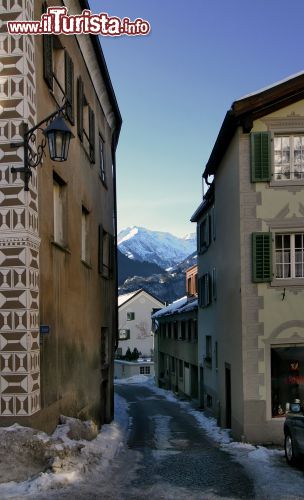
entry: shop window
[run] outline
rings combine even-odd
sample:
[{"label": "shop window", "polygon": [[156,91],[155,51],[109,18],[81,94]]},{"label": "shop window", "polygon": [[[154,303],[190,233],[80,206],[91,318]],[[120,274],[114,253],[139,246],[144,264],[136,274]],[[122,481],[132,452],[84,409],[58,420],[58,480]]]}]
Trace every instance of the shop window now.
[{"label": "shop window", "polygon": [[272,417],[283,417],[290,408],[290,405],[298,400],[304,403],[304,345],[299,346],[289,345],[290,346],[274,347],[271,348],[271,395]]}]

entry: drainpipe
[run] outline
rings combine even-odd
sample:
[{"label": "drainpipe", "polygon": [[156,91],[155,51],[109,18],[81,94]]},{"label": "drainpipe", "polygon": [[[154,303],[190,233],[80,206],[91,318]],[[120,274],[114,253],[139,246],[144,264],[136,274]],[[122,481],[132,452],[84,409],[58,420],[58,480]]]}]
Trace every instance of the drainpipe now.
[{"label": "drainpipe", "polygon": [[116,150],[121,127],[121,122],[118,127],[114,132],[112,138],[112,153],[113,175],[113,186],[114,208],[114,212],[113,216],[114,220],[114,246],[115,278],[115,302],[116,300],[115,317],[114,325],[115,331],[115,340],[114,351],[116,351],[118,347],[118,293],[118,263],[117,240],[117,198],[116,175]]}]

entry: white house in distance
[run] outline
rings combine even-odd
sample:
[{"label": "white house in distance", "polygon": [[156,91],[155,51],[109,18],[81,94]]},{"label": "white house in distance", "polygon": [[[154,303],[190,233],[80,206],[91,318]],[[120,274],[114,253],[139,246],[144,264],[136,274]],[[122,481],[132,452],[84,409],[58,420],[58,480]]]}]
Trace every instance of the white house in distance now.
[{"label": "white house in distance", "polygon": [[117,352],[118,355],[125,355],[128,348],[132,351],[136,347],[141,354],[141,357],[152,358],[154,349],[154,335],[151,326],[151,314],[157,310],[164,307],[165,304],[143,289],[138,290],[127,294],[120,295],[118,298],[119,322],[119,342]]}]

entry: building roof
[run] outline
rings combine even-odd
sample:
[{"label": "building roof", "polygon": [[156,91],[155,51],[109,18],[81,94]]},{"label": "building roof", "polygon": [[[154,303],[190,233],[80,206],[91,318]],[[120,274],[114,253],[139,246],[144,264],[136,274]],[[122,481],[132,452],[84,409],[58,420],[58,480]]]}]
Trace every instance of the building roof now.
[{"label": "building roof", "polygon": [[118,307],[119,307],[123,305],[130,300],[142,292],[146,293],[148,295],[161,304],[164,304],[164,302],[159,299],[146,290],[142,288],[141,288],[137,290],[126,294],[119,295],[118,298]]},{"label": "building roof", "polygon": [[168,316],[173,315],[189,312],[198,308],[198,299],[190,297],[184,296],[158,311],[152,315],[152,319],[157,319],[164,316]]},{"label": "building roof", "polygon": [[214,201],[214,183],[212,183],[209,188],[205,195],[204,195],[202,203],[201,203],[192,216],[190,220],[192,222],[197,222],[200,218],[208,209],[212,204]]},{"label": "building roof", "polygon": [[118,307],[119,307],[124,304],[132,298],[136,296],[138,293],[142,291],[142,289],[138,289],[140,290],[136,290],[136,291],[121,295],[118,296]]},{"label": "building roof", "polygon": [[243,97],[233,102],[231,108],[227,112],[218,135],[204,172],[203,176],[206,180],[209,175],[213,175],[222,159],[233,137],[238,126],[242,126],[245,133],[249,133],[253,125],[253,121],[259,118],[298,101],[304,98],[304,72],[300,72],[263,89]]},{"label": "building roof", "polygon": [[[122,124],[122,119],[120,111],[118,105],[116,97],[112,84],[107,66],[103,52],[100,42],[99,36],[90,34],[90,36],[93,46],[98,64],[106,87],[108,94],[117,122],[115,142],[117,145],[120,132]],[[91,10],[88,0],[79,0],[79,3],[82,10]]]}]

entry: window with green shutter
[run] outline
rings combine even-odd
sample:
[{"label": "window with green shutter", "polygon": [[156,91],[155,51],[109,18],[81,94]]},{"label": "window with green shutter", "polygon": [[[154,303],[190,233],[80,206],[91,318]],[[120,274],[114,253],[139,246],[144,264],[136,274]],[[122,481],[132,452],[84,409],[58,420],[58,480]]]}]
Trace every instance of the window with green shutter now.
[{"label": "window with green shutter", "polygon": [[271,157],[270,134],[267,132],[260,132],[256,133],[251,133],[251,182],[266,182],[270,181],[271,177]]},{"label": "window with green shutter", "polygon": [[253,270],[253,282],[270,282],[273,276],[272,265],[272,233],[269,232],[265,233],[252,233],[252,248]]}]

